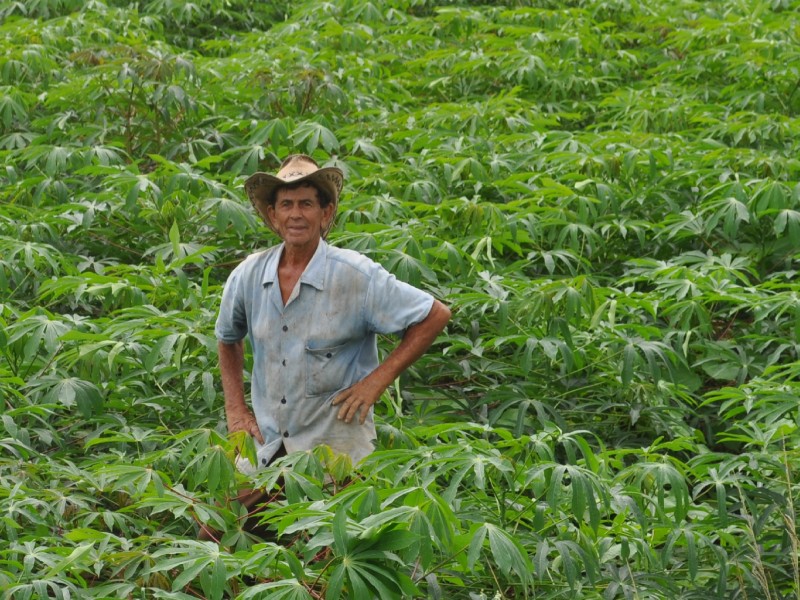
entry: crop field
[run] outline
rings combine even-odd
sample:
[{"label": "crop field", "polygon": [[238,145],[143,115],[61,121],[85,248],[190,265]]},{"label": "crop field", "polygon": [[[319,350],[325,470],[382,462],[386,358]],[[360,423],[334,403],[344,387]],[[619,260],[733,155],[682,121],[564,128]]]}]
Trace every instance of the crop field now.
[{"label": "crop field", "polygon": [[[800,600],[800,0],[328,0],[139,0],[0,0],[0,508],[0,599],[543,600]],[[448,304],[454,318],[426,355],[393,384],[376,406],[378,448],[357,466],[325,447],[289,455],[251,476],[236,472],[234,456],[249,441],[226,431],[214,333],[222,285],[243,257],[279,241],[258,219],[242,189],[253,171],[275,172],[283,156],[302,151],[345,172],[346,182],[330,243],[359,251]],[[239,488],[257,486],[273,493],[258,535],[244,527],[247,511],[231,499]],[[197,539],[202,524],[221,533],[215,541]],[[383,354],[398,340],[380,339]]]}]

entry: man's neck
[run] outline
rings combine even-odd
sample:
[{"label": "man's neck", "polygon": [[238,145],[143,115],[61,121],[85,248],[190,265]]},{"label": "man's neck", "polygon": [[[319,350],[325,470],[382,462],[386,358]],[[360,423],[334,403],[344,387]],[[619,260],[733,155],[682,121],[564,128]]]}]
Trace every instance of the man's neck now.
[{"label": "man's neck", "polygon": [[285,244],[282,253],[279,263],[279,267],[293,269],[303,269],[309,264],[315,253],[322,239],[318,239],[316,244],[312,246],[306,246],[298,247]]}]

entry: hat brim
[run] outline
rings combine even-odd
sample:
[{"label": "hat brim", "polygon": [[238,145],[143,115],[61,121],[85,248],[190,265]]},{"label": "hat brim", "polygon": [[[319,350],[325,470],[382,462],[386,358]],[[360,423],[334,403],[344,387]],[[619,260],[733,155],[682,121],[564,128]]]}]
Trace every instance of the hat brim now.
[{"label": "hat brim", "polygon": [[327,192],[333,206],[333,215],[327,227],[322,233],[322,237],[325,238],[333,225],[338,208],[339,197],[343,186],[343,174],[341,170],[335,167],[324,167],[304,176],[285,180],[271,174],[260,172],[255,173],[246,180],[244,185],[246,193],[252,204],[268,228],[277,234],[279,233],[268,216],[267,209],[270,200],[278,188],[289,185],[294,185],[305,182],[312,183]]}]

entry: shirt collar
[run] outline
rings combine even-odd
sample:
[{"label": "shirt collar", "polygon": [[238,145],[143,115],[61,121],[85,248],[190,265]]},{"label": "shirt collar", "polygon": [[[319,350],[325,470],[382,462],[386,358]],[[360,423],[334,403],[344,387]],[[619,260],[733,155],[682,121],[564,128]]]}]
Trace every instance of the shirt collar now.
[{"label": "shirt collar", "polygon": [[[327,261],[327,244],[324,240],[320,239],[317,249],[300,277],[300,282],[314,287],[319,290],[323,290]],[[263,286],[273,283],[277,280],[277,272],[279,261],[284,249],[284,244],[282,243],[271,255],[265,266],[262,281]]]}]

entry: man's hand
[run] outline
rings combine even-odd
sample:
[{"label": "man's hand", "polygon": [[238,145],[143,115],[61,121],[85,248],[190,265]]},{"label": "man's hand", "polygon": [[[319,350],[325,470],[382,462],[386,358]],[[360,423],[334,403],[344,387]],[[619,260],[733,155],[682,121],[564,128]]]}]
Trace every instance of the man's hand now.
[{"label": "man's hand", "polygon": [[245,409],[244,410],[232,412],[227,410],[227,424],[229,433],[233,433],[239,431],[243,431],[249,434],[261,444],[264,445],[264,440],[257,423],[255,416],[249,410]]},{"label": "man's hand", "polygon": [[385,387],[376,382],[369,376],[338,394],[332,402],[332,406],[340,406],[337,417],[339,420],[343,420],[347,423],[351,423],[353,419],[360,411],[359,420],[360,424],[364,425],[370,408],[377,402]]},{"label": "man's hand", "polygon": [[222,384],[225,401],[225,411],[229,433],[240,431],[246,432],[261,444],[265,444],[262,436],[255,417],[245,402],[243,380],[244,345],[241,341],[230,344],[219,341],[218,346]]}]

